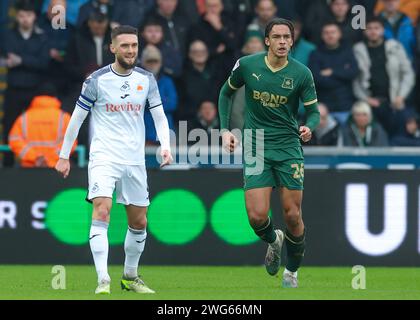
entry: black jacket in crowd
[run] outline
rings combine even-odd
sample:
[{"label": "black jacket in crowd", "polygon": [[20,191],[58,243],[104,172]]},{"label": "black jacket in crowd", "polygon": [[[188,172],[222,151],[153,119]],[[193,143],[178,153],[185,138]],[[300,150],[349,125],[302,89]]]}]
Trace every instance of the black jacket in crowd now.
[{"label": "black jacket in crowd", "polygon": [[[65,64],[67,72],[71,79],[73,81],[81,83],[86,79],[87,75],[101,67],[101,66],[97,64],[96,57],[96,46],[92,34],[87,26],[75,33],[70,41],[66,56]],[[102,50],[103,61],[102,66],[110,64],[115,60],[114,56],[110,51],[109,46],[111,42],[110,34],[110,30],[108,30],[103,43]]]},{"label": "black jacket in crowd", "polygon": [[49,59],[49,47],[47,38],[41,30],[35,29],[29,39],[25,40],[17,29],[13,29],[5,35],[4,52],[2,52],[2,57],[7,57],[8,53],[14,53],[22,58],[22,65],[9,69],[8,74],[8,86],[19,88],[34,88],[45,80],[44,74],[48,67]]}]

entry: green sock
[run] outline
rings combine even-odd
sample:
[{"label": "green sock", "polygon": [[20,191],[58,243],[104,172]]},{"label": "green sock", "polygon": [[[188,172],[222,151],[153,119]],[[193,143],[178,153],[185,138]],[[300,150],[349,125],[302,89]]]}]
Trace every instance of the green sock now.
[{"label": "green sock", "polygon": [[285,237],[286,246],[287,250],[287,258],[286,269],[292,272],[296,272],[300,266],[304,256],[305,248],[305,236],[306,232],[304,229],[304,233],[298,237],[293,236],[288,230],[286,230]]},{"label": "green sock", "polygon": [[276,234],[274,231],[273,225],[271,220],[269,216],[268,219],[262,226],[255,228],[253,228],[255,233],[264,241],[268,243],[273,243],[276,239]]}]

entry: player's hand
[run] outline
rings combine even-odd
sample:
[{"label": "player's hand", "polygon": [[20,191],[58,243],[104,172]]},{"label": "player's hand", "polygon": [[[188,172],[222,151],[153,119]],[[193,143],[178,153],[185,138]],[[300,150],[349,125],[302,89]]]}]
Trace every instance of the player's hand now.
[{"label": "player's hand", "polygon": [[307,142],[311,140],[312,136],[312,134],[311,130],[307,127],[306,126],[302,126],[299,128],[300,138],[301,138],[303,142]]},{"label": "player's hand", "polygon": [[161,154],[162,158],[162,162],[160,166],[160,168],[162,168],[166,166],[171,164],[173,162],[173,158],[170,151],[168,150],[162,150]]},{"label": "player's hand", "polygon": [[230,152],[231,153],[233,152],[239,143],[236,137],[230,131],[226,131],[222,133],[222,144],[226,151]]},{"label": "player's hand", "polygon": [[64,159],[60,158],[57,163],[55,167],[56,171],[60,173],[65,178],[67,178],[70,172],[70,162],[68,159]]}]

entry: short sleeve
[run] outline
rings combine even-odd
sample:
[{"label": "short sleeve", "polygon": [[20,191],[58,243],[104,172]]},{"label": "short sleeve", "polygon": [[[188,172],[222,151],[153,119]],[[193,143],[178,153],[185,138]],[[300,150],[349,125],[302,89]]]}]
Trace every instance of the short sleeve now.
[{"label": "short sleeve", "polygon": [[241,61],[239,60],[238,59],[234,67],[228,80],[229,87],[234,90],[236,90],[242,87],[245,83],[243,77],[242,71],[243,67],[241,65]]},{"label": "short sleeve", "polygon": [[162,102],[158,87],[157,82],[154,76],[152,75],[153,74],[149,75],[149,82],[150,80],[149,90],[148,94],[147,99],[149,103],[149,109],[152,109],[158,107],[162,105]]},{"label": "short sleeve", "polygon": [[98,87],[97,89],[98,84],[98,80],[97,79],[90,76],[90,77],[87,78],[83,84],[80,96],[76,104],[78,106],[85,110],[90,111],[92,107],[94,107],[97,97]]},{"label": "short sleeve", "polygon": [[319,101],[317,99],[316,89],[313,77],[311,71],[307,70],[305,77],[302,83],[300,95],[300,98],[303,102],[304,106],[309,106]]}]

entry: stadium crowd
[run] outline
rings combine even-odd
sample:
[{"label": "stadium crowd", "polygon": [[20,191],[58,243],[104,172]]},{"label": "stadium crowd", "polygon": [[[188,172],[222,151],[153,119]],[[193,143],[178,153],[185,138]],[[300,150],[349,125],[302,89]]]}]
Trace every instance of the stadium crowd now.
[{"label": "stadium crowd", "polygon": [[[238,58],[264,50],[264,26],[274,17],[288,18],[296,24],[296,37],[291,56],[309,67],[313,74],[320,104],[321,121],[309,145],[338,146],[420,146],[420,129],[418,125],[420,106],[420,0],[180,0],[5,0],[0,3],[0,69],[4,70],[7,87],[4,92],[2,119],[3,143],[8,145],[25,166],[51,166],[60,147],[64,130],[86,77],[95,70],[114,61],[109,49],[111,28],[125,23],[139,28],[140,40],[139,65],[153,73],[157,79],[170,128],[176,131],[178,121],[188,121],[188,129],[201,128],[208,131],[219,128],[217,101],[219,90]],[[243,127],[244,90],[240,89],[234,98],[232,128]],[[146,109],[145,119],[147,143],[152,145],[157,143],[152,117]],[[60,13],[59,5],[66,8],[66,29],[53,28]],[[79,144],[89,145],[89,125],[86,121],[79,136]],[[362,5],[366,11],[366,21],[351,10],[356,5]],[[4,166],[13,165],[13,159],[5,156]],[[41,156],[35,150],[54,150]]]}]

